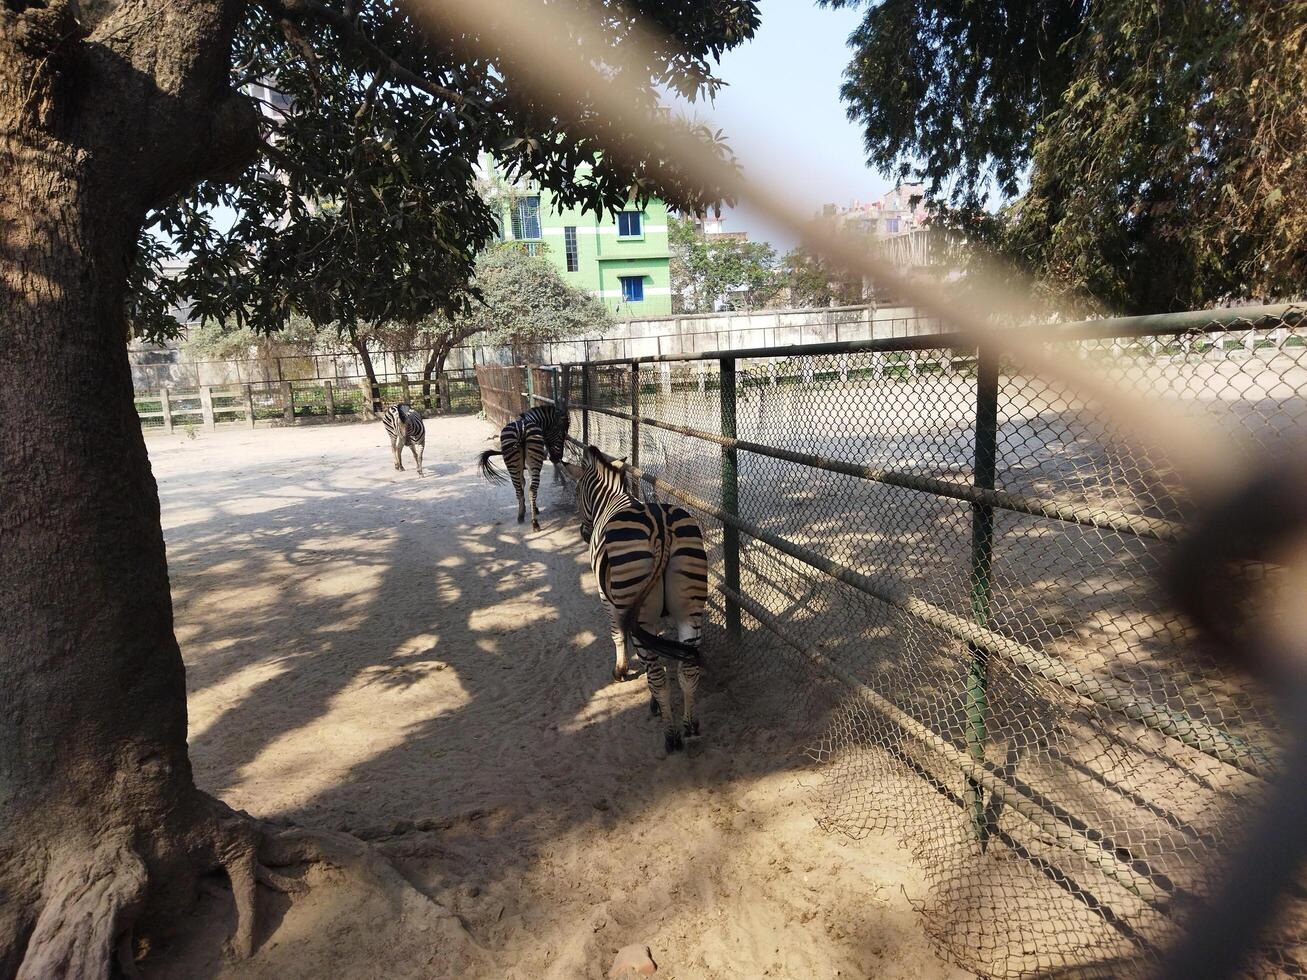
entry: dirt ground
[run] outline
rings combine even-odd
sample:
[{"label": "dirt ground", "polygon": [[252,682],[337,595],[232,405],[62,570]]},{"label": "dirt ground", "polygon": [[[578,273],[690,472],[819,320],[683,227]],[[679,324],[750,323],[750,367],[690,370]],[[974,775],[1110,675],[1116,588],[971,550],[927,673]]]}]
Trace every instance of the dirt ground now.
[{"label": "dirt ground", "polygon": [[293,899],[262,892],[259,949],[251,961],[227,964],[219,948],[233,918],[229,891],[215,882],[193,930],[145,958],[146,975],[158,977],[409,977],[600,978],[622,945],[644,943],[667,978],[965,977],[932,954],[914,911],[926,888],[908,853],[887,835],[852,841],[820,831],[805,806],[804,773],[785,733],[769,729],[722,677],[712,678],[701,709],[704,737],[689,751],[664,759],[642,681],[614,684],[610,641],[567,495],[543,477],[543,532],[516,524],[511,488],[480,483],[472,464],[492,430],[483,420],[460,418],[428,422],[426,477],[393,470],[379,423],[151,437],[148,444],[162,499],[178,633],[187,667],[192,761],[199,786],[258,817],[333,830],[372,842],[408,881],[400,894],[321,866],[309,872],[310,891]]}]

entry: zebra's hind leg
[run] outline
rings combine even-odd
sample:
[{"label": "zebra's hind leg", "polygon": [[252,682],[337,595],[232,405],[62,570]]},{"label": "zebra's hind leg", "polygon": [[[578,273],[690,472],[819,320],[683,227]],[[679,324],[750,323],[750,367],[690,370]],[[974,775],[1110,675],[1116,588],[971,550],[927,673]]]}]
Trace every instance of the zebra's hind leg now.
[{"label": "zebra's hind leg", "polygon": [[682,735],[675,724],[672,713],[671,697],[666,668],[659,659],[647,660],[647,678],[652,697],[659,708],[659,713],[663,720],[663,737],[665,751],[670,754],[683,748]]},{"label": "zebra's hind leg", "polygon": [[391,446],[394,463],[394,469],[400,471],[404,469],[402,462],[402,450],[403,444],[402,439],[392,440]]},{"label": "zebra's hind leg", "polygon": [[539,519],[539,510],[537,502],[541,471],[541,466],[538,465],[532,469],[530,474],[529,495],[532,518],[532,528],[537,531],[541,530]]},{"label": "zebra's hind leg", "polygon": [[621,626],[619,614],[610,605],[609,612],[612,621],[612,627],[611,634],[615,649],[616,657],[612,675],[614,681],[622,682],[628,679],[628,640],[625,629]]},{"label": "zebra's hind leg", "polygon": [[683,713],[682,729],[685,738],[696,737],[700,734],[699,722],[696,714],[694,701],[701,669],[697,659],[682,661],[678,664],[678,677],[683,699]]},{"label": "zebra's hind leg", "polygon": [[523,480],[523,474],[520,468],[511,471],[512,482],[516,496],[517,502],[517,521],[520,525],[525,519],[525,502]]}]

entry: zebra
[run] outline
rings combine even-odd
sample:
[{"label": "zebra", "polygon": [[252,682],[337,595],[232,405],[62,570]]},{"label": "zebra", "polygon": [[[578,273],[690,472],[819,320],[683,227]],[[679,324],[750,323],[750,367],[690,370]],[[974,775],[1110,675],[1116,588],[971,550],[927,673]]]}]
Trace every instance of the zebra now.
[{"label": "zebra", "polygon": [[[587,543],[600,596],[609,614],[616,658],[612,676],[617,681],[627,680],[628,641],[646,667],[651,714],[663,717],[664,749],[669,753],[682,749],[685,739],[701,734],[693,702],[700,675],[699,647],[707,588],[707,563],[701,527],[684,508],[656,501],[646,502],[633,495],[627,486],[624,461],[607,461],[594,447],[587,447],[581,467],[567,466],[577,485],[582,537]],[[659,655],[676,660],[683,701],[681,729],[674,724],[667,671]],[[669,641],[645,629],[645,623],[670,615],[678,629],[678,641]]]},{"label": "zebra", "polygon": [[478,463],[483,477],[491,483],[503,483],[504,477],[496,471],[490,460],[494,455],[502,456],[517,497],[517,523],[523,523],[525,518],[524,477],[529,474],[529,491],[533,530],[540,530],[537,498],[541,471],[547,453],[543,431],[528,411],[504,426],[500,434],[501,451],[487,450],[479,455]]},{"label": "zebra", "polygon": [[556,404],[543,404],[530,409],[521,417],[529,418],[539,426],[554,473],[554,483],[565,482],[564,474],[563,455],[570,423],[570,415],[566,401],[561,401]]},{"label": "zebra", "polygon": [[403,402],[389,408],[382,414],[382,420],[390,439],[395,469],[402,471],[402,451],[405,446],[409,448],[415,460],[419,476],[423,476],[422,458],[425,440],[425,427],[420,414]]}]

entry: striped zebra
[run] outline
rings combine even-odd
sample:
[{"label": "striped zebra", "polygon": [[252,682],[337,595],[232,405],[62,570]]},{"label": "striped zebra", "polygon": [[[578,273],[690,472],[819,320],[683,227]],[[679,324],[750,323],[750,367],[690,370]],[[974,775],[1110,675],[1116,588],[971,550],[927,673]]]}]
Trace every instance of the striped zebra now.
[{"label": "striped zebra", "polygon": [[570,423],[570,415],[566,401],[556,404],[545,404],[534,407],[523,413],[523,417],[532,420],[540,428],[554,473],[554,483],[565,482],[564,475],[563,455]]},{"label": "striped zebra", "polygon": [[424,475],[422,461],[425,439],[425,428],[421,415],[406,404],[400,403],[389,408],[382,414],[382,421],[389,436],[395,469],[402,471],[402,451],[405,446],[409,448],[414,458],[419,476]]},{"label": "striped zebra", "polygon": [[[700,676],[699,647],[707,588],[707,565],[702,530],[692,516],[680,507],[658,502],[646,502],[630,493],[622,461],[609,462],[592,447],[587,447],[582,466],[567,466],[577,485],[582,537],[587,541],[600,595],[611,620],[616,657],[613,679],[627,680],[628,642],[646,667],[651,712],[664,718],[664,747],[669,754],[683,747],[683,738],[700,734],[693,700]],[[673,718],[670,688],[662,656],[676,660],[683,701],[681,727],[678,731]],[[665,640],[644,627],[667,615],[677,623],[678,641]]]},{"label": "striped zebra", "polygon": [[540,530],[537,498],[541,472],[546,455],[546,446],[543,433],[538,423],[529,417],[529,411],[511,421],[500,431],[500,451],[488,450],[480,454],[478,461],[482,475],[491,483],[501,483],[505,480],[490,461],[493,456],[502,456],[516,494],[518,508],[517,517],[518,523],[523,523],[525,516],[524,483],[529,475],[529,491],[533,530]]}]

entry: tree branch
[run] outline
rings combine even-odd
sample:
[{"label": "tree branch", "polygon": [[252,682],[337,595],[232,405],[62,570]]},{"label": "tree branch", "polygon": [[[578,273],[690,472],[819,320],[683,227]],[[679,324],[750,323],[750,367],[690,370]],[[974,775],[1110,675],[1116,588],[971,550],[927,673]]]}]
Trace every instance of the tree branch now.
[{"label": "tree branch", "polygon": [[265,0],[261,5],[275,16],[284,19],[305,19],[316,20],[331,27],[341,40],[363,55],[378,69],[384,71],[393,79],[442,100],[461,106],[472,104],[484,108],[489,108],[488,104],[469,99],[460,93],[435,83],[396,60],[359,29],[350,15],[332,9],[317,0]]}]

